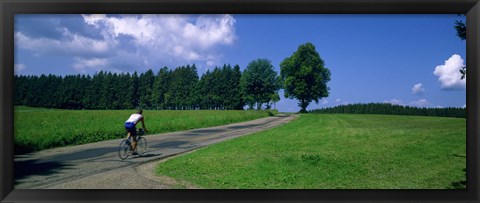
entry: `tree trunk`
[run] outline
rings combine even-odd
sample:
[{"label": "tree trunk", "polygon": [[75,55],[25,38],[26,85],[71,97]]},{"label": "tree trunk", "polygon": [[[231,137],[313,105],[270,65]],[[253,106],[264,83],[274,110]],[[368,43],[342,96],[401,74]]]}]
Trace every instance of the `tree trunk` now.
[{"label": "tree trunk", "polygon": [[301,105],[301,109],[300,113],[307,113],[306,108],[309,104],[310,103],[308,103],[303,99],[302,98]]},{"label": "tree trunk", "polygon": [[261,107],[262,103],[261,102],[257,102],[257,110],[261,110]]}]

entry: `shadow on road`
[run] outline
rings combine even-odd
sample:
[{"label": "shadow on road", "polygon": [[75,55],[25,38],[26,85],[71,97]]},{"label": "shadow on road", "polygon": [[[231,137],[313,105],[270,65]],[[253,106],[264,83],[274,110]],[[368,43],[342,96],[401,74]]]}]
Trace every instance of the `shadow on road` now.
[{"label": "shadow on road", "polygon": [[290,115],[286,114],[279,114],[274,117],[290,117]]},{"label": "shadow on road", "polygon": [[233,126],[227,128],[232,129],[246,129],[259,126],[262,124],[251,124],[249,125]]},{"label": "shadow on road", "polygon": [[224,129],[204,129],[200,130],[193,130],[190,132],[194,133],[207,134],[222,132],[227,130]]},{"label": "shadow on road", "polygon": [[153,148],[157,149],[162,148],[189,148],[187,147],[179,147],[182,145],[187,143],[189,142],[183,141],[172,141],[170,142],[166,142],[153,145],[149,146],[149,148]]},{"label": "shadow on road", "polygon": [[148,158],[153,157],[160,156],[163,154],[159,153],[161,154],[145,154],[141,156],[132,157],[135,158]]},{"label": "shadow on road", "polygon": [[44,162],[39,161],[38,159],[36,159],[32,160],[14,161],[14,174],[15,184],[18,184],[23,179],[30,176],[35,175],[49,176],[63,169],[69,168],[71,165],[56,161]]},{"label": "shadow on road", "polygon": [[204,136],[209,134],[192,133],[188,133],[183,135],[184,136]]},{"label": "shadow on road", "polygon": [[15,184],[19,183],[23,179],[33,175],[37,175],[48,176],[58,172],[62,170],[67,169],[72,165],[67,162],[71,161],[80,160],[92,158],[101,156],[112,152],[116,152],[117,148],[115,147],[101,147],[103,148],[88,149],[76,152],[61,154],[48,158],[49,161],[41,161],[41,159],[21,160],[20,159],[29,157],[26,155],[19,155],[15,156],[14,161],[14,172]]},{"label": "shadow on road", "polygon": [[116,147],[99,147],[101,148],[88,149],[72,153],[63,154],[54,156],[50,159],[57,161],[70,161],[86,159],[102,156],[109,153],[115,152],[119,149]]}]

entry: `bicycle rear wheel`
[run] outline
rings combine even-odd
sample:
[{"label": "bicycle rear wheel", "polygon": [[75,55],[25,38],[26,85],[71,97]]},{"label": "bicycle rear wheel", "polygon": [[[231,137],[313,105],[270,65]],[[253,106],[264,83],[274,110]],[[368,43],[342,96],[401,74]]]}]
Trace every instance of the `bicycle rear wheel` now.
[{"label": "bicycle rear wheel", "polygon": [[140,137],[138,141],[137,139],[137,149],[136,147],[137,152],[140,156],[144,154],[146,150],[147,146],[147,142],[145,138],[144,137]]},{"label": "bicycle rear wheel", "polygon": [[120,144],[118,150],[118,154],[120,159],[124,160],[124,159],[128,158],[128,157],[131,153],[130,147],[130,142],[126,139],[124,139]]}]

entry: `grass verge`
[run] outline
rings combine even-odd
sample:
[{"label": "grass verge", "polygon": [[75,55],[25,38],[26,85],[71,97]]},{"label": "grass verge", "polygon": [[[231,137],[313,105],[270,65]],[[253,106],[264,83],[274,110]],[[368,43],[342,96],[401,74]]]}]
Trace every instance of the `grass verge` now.
[{"label": "grass verge", "polygon": [[280,127],[216,144],[162,163],[157,166],[156,173],[191,183],[205,188],[278,189],[432,189],[465,188],[466,148],[466,119],[452,118],[407,116],[375,115],[320,114],[318,115],[303,115],[294,121]]}]

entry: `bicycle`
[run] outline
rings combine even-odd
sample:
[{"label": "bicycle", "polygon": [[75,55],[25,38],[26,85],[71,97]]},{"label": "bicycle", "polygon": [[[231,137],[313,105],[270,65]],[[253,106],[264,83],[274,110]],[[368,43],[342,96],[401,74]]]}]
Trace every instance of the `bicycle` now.
[{"label": "bicycle", "polygon": [[[131,142],[132,136],[130,135],[126,138],[120,143],[118,151],[120,159],[123,160],[127,158],[131,155],[132,155],[134,151],[133,151],[131,146],[132,140]],[[139,156],[141,156],[144,154],[147,147],[147,143],[146,139],[141,136],[145,133],[144,132],[142,128],[138,128],[140,129],[137,129],[137,134],[136,138],[137,142],[137,146],[136,150]]]}]

